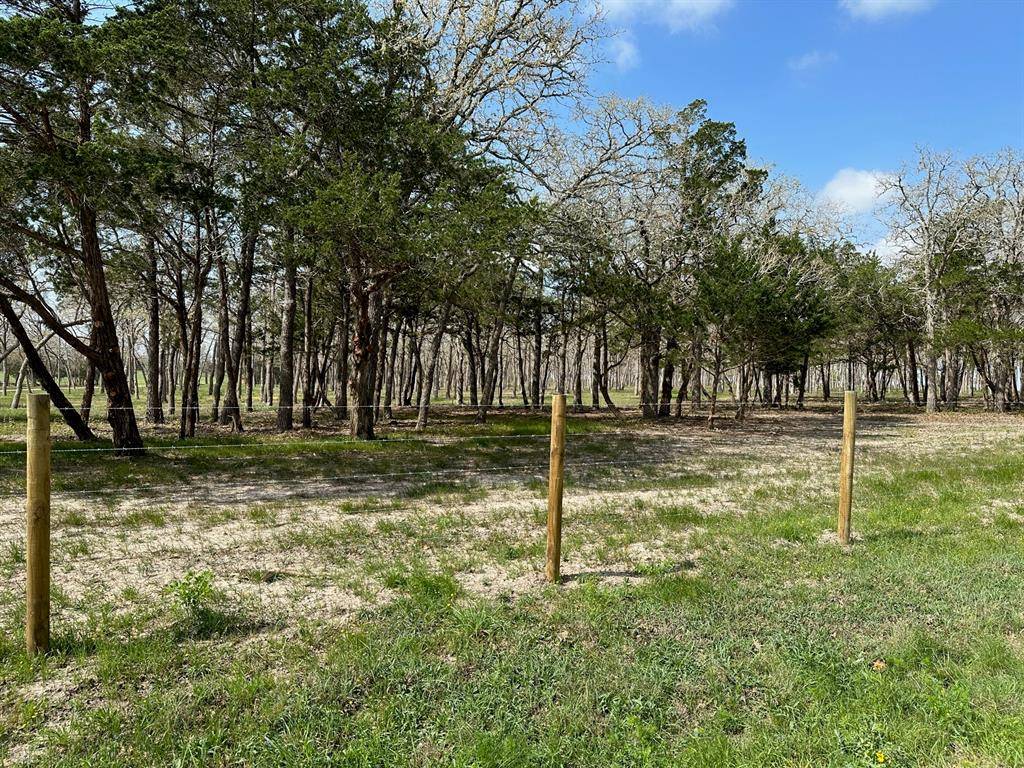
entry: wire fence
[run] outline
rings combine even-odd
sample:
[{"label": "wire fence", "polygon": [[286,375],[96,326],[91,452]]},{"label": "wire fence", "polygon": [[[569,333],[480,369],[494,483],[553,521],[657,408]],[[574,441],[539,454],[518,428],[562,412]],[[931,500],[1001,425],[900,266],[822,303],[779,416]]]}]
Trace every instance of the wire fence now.
[{"label": "wire fence", "polygon": [[[348,474],[306,471],[290,479],[306,487],[273,491],[276,498],[324,493],[329,485],[361,484],[400,479],[447,479],[505,474],[530,478],[541,477],[548,467],[542,457],[527,457],[526,461],[494,463],[484,449],[496,448],[505,456],[507,446],[526,446],[529,451],[551,440],[548,431],[513,434],[490,433],[485,423],[478,434],[409,434],[405,432],[388,432],[371,441],[345,436],[318,438],[301,433],[287,434],[280,439],[268,440],[258,432],[255,439],[226,434],[219,440],[178,441],[150,440],[137,450],[109,446],[60,444],[49,451],[55,463],[55,496],[71,499],[118,495],[144,497],[171,492],[176,498],[197,497],[212,493],[203,481],[206,475],[217,490],[286,484],[290,480],[271,474],[262,479],[251,472],[259,472],[261,458],[272,457],[275,464],[323,459],[330,454],[359,449],[351,460],[354,470]],[[674,454],[687,449],[735,446],[735,437],[727,430],[693,437],[656,423],[633,429],[606,426],[620,422],[608,421],[568,433],[572,453],[580,457],[565,464],[569,474],[599,467],[651,467],[658,471],[670,471]],[[144,482],[145,474],[125,477],[116,485],[69,490],[62,470],[97,468],[102,475],[102,465],[68,465],[63,460],[137,453],[159,462],[179,455],[200,454],[204,466],[196,468],[193,486],[182,488],[180,482]],[[363,469],[391,446],[418,449],[444,449],[444,461],[454,449],[475,461],[462,465],[388,471]],[[250,473],[242,483],[218,477],[218,463],[233,471],[245,460],[258,460],[240,467]],[[0,449],[0,461],[14,463],[26,457],[26,447]],[[644,451],[644,458],[606,458],[592,455],[596,451]],[[430,464],[431,455],[414,456],[407,453],[383,456],[390,461],[406,459]],[[838,441],[827,436],[818,447],[830,453],[839,453]],[[16,467],[0,467],[0,477],[14,478],[24,473]],[[18,489],[0,487],[0,499],[19,496]],[[782,432],[774,436],[770,431],[761,434],[762,441],[785,440]],[[601,414],[610,420],[616,415],[603,408]],[[534,419],[538,411],[526,411]]]},{"label": "wire fence", "polygon": [[[347,437],[314,439],[299,435],[289,440],[268,441],[147,443],[138,448],[105,446],[62,447],[50,449],[52,455],[71,454],[129,454],[133,452],[162,454],[169,452],[192,451],[229,452],[245,449],[261,451],[309,449],[358,446],[386,446],[396,444],[413,444],[429,446],[450,446],[460,444],[484,444],[508,441],[545,441],[551,438],[545,433],[513,434],[482,434],[476,435],[444,435],[417,437],[383,435],[371,440]],[[612,438],[648,439],[660,437],[653,430],[618,430],[602,429],[570,433],[574,441]],[[25,456],[26,448],[0,450],[0,456]],[[699,441],[703,444],[715,444],[731,442],[729,437],[718,439],[704,438]],[[666,443],[688,441],[684,435],[662,436]]]},{"label": "wire fence", "polygon": [[[409,491],[435,493],[434,482],[459,483],[472,487],[482,476],[547,483],[547,516],[544,576],[549,583],[561,584],[562,504],[566,477],[582,482],[630,479],[632,474],[650,478],[657,489],[671,489],[670,478],[699,476],[709,465],[684,460],[696,450],[721,458],[753,449],[760,453],[758,461],[741,465],[769,475],[790,471],[792,465],[773,465],[770,452],[778,442],[804,438],[816,453],[841,454],[838,543],[850,546],[857,397],[847,392],[842,425],[830,424],[816,433],[775,427],[746,430],[744,436],[758,436],[752,446],[730,431],[686,435],[665,425],[627,428],[619,421],[614,428],[590,427],[567,433],[565,397],[561,394],[551,413],[550,432],[391,435],[373,442],[352,437],[153,443],[139,447],[146,456],[111,463],[112,455],[130,453],[115,446],[51,444],[50,415],[45,396],[33,397],[25,448],[0,451],[0,459],[26,461],[26,637],[30,654],[49,648],[51,502],[86,505],[137,502],[128,510],[160,515],[165,503],[202,501],[211,506],[300,498],[322,500],[350,495],[369,501],[382,490],[399,498]],[[620,496],[611,504],[597,507],[602,516],[607,506],[617,525],[643,508]],[[435,465],[393,469],[388,466],[368,467],[374,460],[423,462]],[[204,462],[219,461],[222,472],[175,458],[199,452]],[[308,461],[308,466],[282,469],[267,458]],[[161,465],[168,462],[186,475],[168,482]],[[936,439],[901,438],[900,450]],[[388,449],[393,445],[431,449],[421,454]],[[20,473],[12,467],[0,467],[0,477],[11,478]],[[140,562],[155,556],[136,551],[125,556]],[[97,479],[88,472],[96,469],[105,486],[87,487]],[[339,459],[352,471],[338,472]],[[550,454],[542,453],[544,442],[550,442]],[[601,490],[634,486],[602,485]],[[152,542],[162,535],[148,530]],[[580,546],[576,538],[569,538],[570,546]],[[886,439],[887,426],[877,432]],[[68,485],[78,479],[83,486]],[[324,452],[339,449],[337,456]]]},{"label": "wire fence", "polygon": [[[404,404],[340,405],[328,403],[320,403],[312,405],[295,404],[287,406],[269,405],[249,406],[227,406],[222,402],[215,406],[211,403],[202,403],[197,406],[187,406],[177,405],[171,410],[165,403],[162,407],[164,414],[185,411],[239,410],[243,413],[276,413],[283,410],[298,411],[308,410],[329,412],[339,410],[373,409],[379,411],[386,409],[412,411],[418,410],[421,406],[414,404]],[[441,409],[476,411],[533,411],[550,410],[550,403],[546,402],[540,407],[527,404],[494,403],[489,405],[477,405],[438,401],[427,404],[430,410]],[[143,402],[130,406],[110,406],[103,404],[94,405],[90,410],[97,412],[131,410],[144,417],[148,406]],[[639,410],[639,405],[627,404],[612,406],[595,406],[586,404],[568,406],[574,409],[582,409],[598,411]],[[0,410],[27,411],[25,404],[0,406]],[[51,411],[82,411],[80,407],[65,407],[51,406]]]},{"label": "wire fence", "polygon": [[[138,423],[159,431],[169,437],[172,431],[178,429],[186,414],[195,413],[195,425],[200,428],[205,424],[230,425],[236,413],[246,430],[262,431],[274,426],[283,413],[289,413],[296,426],[302,428],[329,429],[347,423],[353,412],[365,409],[376,412],[375,429],[386,435],[417,419],[421,410],[418,404],[387,403],[367,405],[343,405],[320,402],[313,405],[294,404],[289,406],[258,404],[249,407],[244,404],[228,407],[222,402],[216,405],[207,401],[195,406],[176,405],[173,410],[163,405],[155,422],[144,402],[130,406],[110,406],[100,403],[89,408],[85,419],[94,433],[101,438],[110,434],[106,419],[109,414],[124,411],[133,411]],[[441,401],[427,405],[428,423],[442,419],[461,419],[468,423],[480,420],[481,416],[535,417],[539,414],[550,413],[550,401],[538,407],[519,403],[496,403],[486,406]],[[625,419],[642,414],[643,409],[637,404],[624,404],[611,407],[588,404],[570,405],[572,414]],[[27,405],[23,402],[17,406],[0,404],[0,435],[22,425],[27,421]],[[64,424],[62,413],[84,415],[81,407],[62,407],[51,405],[51,412],[56,415],[55,428],[70,434],[70,427]]]},{"label": "wire fence", "polygon": [[[272,440],[257,432],[256,437],[225,435],[217,440],[169,441],[160,437],[137,449],[59,443],[49,451],[54,465],[54,496],[60,499],[84,499],[117,496],[127,499],[166,495],[178,499],[211,497],[236,489],[259,495],[261,486],[269,486],[274,498],[305,497],[337,491],[344,494],[388,481],[448,481],[507,475],[511,479],[541,479],[547,471],[546,457],[536,450],[551,440],[545,424],[537,424],[538,410],[526,410],[535,427],[545,427],[545,431],[503,434],[486,425],[475,425],[480,431],[474,434],[413,434],[395,429],[370,442],[348,436],[315,437],[299,433]],[[645,466],[669,472],[674,454],[687,448],[719,446],[731,441],[730,436],[690,438],[679,434],[658,435],[649,429],[624,429],[618,420],[573,429],[568,436],[573,448],[565,470],[572,476],[604,468],[641,468]],[[0,468],[0,498],[9,500],[22,494],[14,483],[21,472],[16,466]],[[131,459],[128,470],[110,473],[115,482],[104,482],[105,456],[143,454],[146,460]],[[27,447],[0,449],[0,462],[11,464],[25,460]],[[308,463],[312,458],[314,466],[297,468],[291,477],[280,477],[282,463]],[[187,476],[164,480],[154,478],[170,465],[180,468]],[[374,466],[383,458],[385,465],[407,460],[414,467],[399,469]],[[196,454],[203,466],[192,466],[173,457]],[[352,471],[339,474],[336,459],[347,462]],[[391,445],[423,453],[389,453]],[[631,458],[606,455],[642,451],[643,456]],[[223,477],[224,471],[244,475],[244,480]],[[605,419],[613,419],[617,413],[600,408]],[[264,458],[273,462],[273,468],[260,464]],[[573,406],[572,411],[578,414],[588,408]],[[447,404],[441,407],[454,410],[458,407]]]},{"label": "wire fence", "polygon": [[[518,474],[527,477],[545,477],[547,468],[544,464],[531,463],[496,466],[472,467],[349,474],[332,476],[317,476],[302,479],[306,483],[324,484],[396,479],[401,478],[450,478],[456,476],[474,477],[480,474],[499,473]],[[649,460],[611,460],[607,461],[585,461],[568,464],[566,469],[584,469],[596,467],[617,467],[649,465]],[[76,491],[59,490],[56,495],[66,498],[81,498],[113,493],[111,488]],[[132,486],[133,494],[144,495],[167,491],[168,486],[164,484]],[[213,490],[240,488],[252,491],[254,484],[251,480],[230,483],[218,482]],[[179,497],[192,495],[211,496],[211,488],[178,490]],[[293,495],[307,496],[319,493],[319,485],[315,490],[307,488],[294,491]]]}]

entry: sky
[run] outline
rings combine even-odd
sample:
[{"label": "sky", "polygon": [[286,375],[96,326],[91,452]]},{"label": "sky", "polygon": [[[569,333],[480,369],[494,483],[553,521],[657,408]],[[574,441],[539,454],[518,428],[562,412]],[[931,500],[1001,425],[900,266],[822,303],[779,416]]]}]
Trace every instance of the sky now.
[{"label": "sky", "polygon": [[599,0],[610,25],[620,33],[608,43],[593,82],[594,89],[681,107],[697,98],[707,99],[711,118],[734,122],[753,162],[771,163],[778,172],[799,179],[813,194],[841,205],[853,216],[861,243],[883,245],[885,229],[874,212],[876,177],[896,170],[913,159],[918,145],[965,155],[993,152],[1008,146],[1024,149],[1024,0]]}]

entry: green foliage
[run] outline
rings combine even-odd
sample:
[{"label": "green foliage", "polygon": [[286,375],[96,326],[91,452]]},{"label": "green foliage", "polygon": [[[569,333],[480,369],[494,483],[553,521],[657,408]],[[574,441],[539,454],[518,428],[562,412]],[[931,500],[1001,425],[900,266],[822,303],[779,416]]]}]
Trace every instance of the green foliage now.
[{"label": "green foliage", "polygon": [[837,252],[834,266],[838,287],[830,301],[836,318],[833,340],[837,348],[834,352],[837,356],[858,358],[870,364],[874,370],[894,365],[903,353],[908,343],[920,343],[921,303],[914,285],[902,278],[896,267],[886,265],[874,254],[862,254],[849,247]]},{"label": "green foliage", "polygon": [[207,571],[189,571],[179,579],[168,583],[164,593],[174,600],[174,608],[178,615],[179,626],[182,633],[190,636],[203,637],[223,632],[232,626],[233,618],[226,608],[227,596],[215,586],[213,572]]}]

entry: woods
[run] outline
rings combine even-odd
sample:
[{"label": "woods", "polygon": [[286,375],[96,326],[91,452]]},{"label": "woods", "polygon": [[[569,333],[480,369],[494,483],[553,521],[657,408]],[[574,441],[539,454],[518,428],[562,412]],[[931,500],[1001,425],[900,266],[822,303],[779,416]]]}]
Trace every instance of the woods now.
[{"label": "woods", "polygon": [[188,766],[574,766],[1024,766],[1024,451],[1024,4],[989,0],[827,0],[813,3],[674,0],[0,0],[0,764],[45,768]]},{"label": "woods", "polygon": [[317,0],[297,6],[273,1],[146,2],[108,12],[76,2],[6,4],[0,23],[0,309],[3,333],[3,393],[17,404],[28,378],[48,393],[79,440],[95,440],[89,417],[96,387],[105,395],[112,443],[127,452],[142,448],[138,420],[176,423],[179,437],[192,437],[204,420],[242,431],[252,409],[276,408],[279,431],[308,427],[319,410],[368,440],[398,406],[415,407],[420,431],[437,399],[472,407],[481,421],[502,404],[539,408],[553,391],[569,393],[571,408],[618,408],[616,391],[634,390],[643,415],[656,420],[699,411],[711,426],[724,415],[742,419],[752,406],[801,408],[806,398],[856,387],[867,401],[900,400],[933,411],[979,395],[996,412],[1021,407],[1024,334],[1024,162],[1012,150],[967,159],[924,149],[879,189],[893,249],[881,255],[852,241],[845,218],[775,171],[752,161],[736,125],[713,119],[704,100],[675,108],[591,93],[589,75],[608,30],[599,11],[583,0],[436,0],[418,4]]}]

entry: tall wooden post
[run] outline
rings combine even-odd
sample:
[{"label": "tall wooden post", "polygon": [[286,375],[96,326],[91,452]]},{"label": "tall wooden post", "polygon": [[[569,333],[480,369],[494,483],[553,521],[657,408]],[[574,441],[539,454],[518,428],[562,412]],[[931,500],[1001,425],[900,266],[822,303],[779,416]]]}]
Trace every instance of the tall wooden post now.
[{"label": "tall wooden post", "polygon": [[26,502],[27,524],[26,564],[27,576],[26,613],[26,645],[29,655],[48,651],[50,642],[50,487],[51,483],[50,400],[46,394],[31,394],[28,401],[26,468]]},{"label": "tall wooden post", "polygon": [[840,483],[838,525],[838,537],[841,544],[848,544],[850,540],[854,466],[856,420],[856,391],[845,391],[843,433],[840,466]]},{"label": "tall wooden post", "polygon": [[546,564],[545,571],[547,581],[557,583],[560,578],[560,563],[562,516],[562,505],[564,481],[565,423],[566,397],[563,393],[552,397],[548,503]]}]

